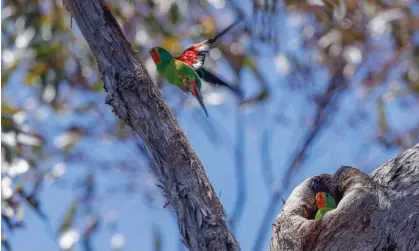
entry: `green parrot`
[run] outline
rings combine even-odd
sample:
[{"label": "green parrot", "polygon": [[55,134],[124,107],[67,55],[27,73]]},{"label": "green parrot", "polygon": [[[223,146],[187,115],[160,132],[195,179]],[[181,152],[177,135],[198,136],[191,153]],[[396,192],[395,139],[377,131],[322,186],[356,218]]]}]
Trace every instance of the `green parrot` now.
[{"label": "green parrot", "polygon": [[238,20],[225,29],[214,37],[194,45],[185,50],[180,56],[175,57],[165,49],[160,47],[154,47],[149,52],[157,68],[158,72],[172,84],[178,87],[185,92],[190,93],[196,98],[208,117],[208,113],[203,101],[203,98],[201,92],[201,78],[211,83],[226,86],[241,96],[241,92],[232,87],[202,67],[203,67],[206,56],[213,47],[217,39],[223,35],[230,29],[240,21],[240,18]]},{"label": "green parrot", "polygon": [[336,203],[333,197],[329,194],[325,192],[318,192],[315,197],[317,206],[318,206],[318,210],[315,216],[315,219],[318,220],[322,218],[327,212],[332,210],[336,208]]}]

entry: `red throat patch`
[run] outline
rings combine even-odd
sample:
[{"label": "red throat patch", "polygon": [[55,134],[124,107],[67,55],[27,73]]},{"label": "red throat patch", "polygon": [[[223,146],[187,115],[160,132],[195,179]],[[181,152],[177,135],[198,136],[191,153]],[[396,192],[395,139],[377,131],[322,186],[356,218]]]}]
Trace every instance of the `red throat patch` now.
[{"label": "red throat patch", "polygon": [[324,208],[325,206],[324,196],[324,192],[320,192],[316,194],[316,199],[315,197],[317,205],[320,208]]},{"label": "red throat patch", "polygon": [[151,52],[151,55],[153,60],[156,64],[160,62],[160,57],[158,53],[154,50]]}]

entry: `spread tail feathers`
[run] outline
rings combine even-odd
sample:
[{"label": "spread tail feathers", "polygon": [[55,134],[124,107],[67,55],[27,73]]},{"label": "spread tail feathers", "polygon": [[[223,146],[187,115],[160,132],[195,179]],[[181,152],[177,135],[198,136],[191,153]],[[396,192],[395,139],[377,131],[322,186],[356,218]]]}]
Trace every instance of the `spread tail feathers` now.
[{"label": "spread tail feathers", "polygon": [[203,69],[205,68],[199,68],[201,69],[197,70],[198,76],[206,81],[215,85],[219,85],[224,86],[228,88],[232,91],[234,92],[234,94],[241,98],[243,97],[243,95],[241,91],[238,87],[234,87],[226,83],[222,80],[207,70]]}]

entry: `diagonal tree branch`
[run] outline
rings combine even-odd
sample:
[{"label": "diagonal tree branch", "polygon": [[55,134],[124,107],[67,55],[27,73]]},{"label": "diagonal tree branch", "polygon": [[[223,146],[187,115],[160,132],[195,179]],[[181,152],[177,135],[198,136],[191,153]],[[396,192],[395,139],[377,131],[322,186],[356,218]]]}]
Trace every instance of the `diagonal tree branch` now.
[{"label": "diagonal tree branch", "polygon": [[181,130],[177,121],[166,104],[162,99],[158,86],[153,82],[125,37],[120,27],[104,2],[99,0],[63,0],[64,4],[76,22],[96,58],[105,88],[107,92],[106,103],[111,105],[115,114],[132,128],[142,139],[153,157],[153,169],[168,200],[173,207],[177,215],[179,228],[185,244],[190,250],[239,250],[238,244],[225,223],[225,216],[223,208],[204,170],[201,162]]}]

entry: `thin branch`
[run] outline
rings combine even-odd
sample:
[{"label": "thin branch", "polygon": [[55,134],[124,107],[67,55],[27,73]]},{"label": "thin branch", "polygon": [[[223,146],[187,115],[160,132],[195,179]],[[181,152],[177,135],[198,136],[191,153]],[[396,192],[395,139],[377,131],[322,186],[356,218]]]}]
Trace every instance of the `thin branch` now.
[{"label": "thin branch", "polygon": [[234,209],[231,217],[229,221],[232,231],[234,231],[237,223],[239,222],[243,212],[246,199],[246,193],[245,164],[245,154],[244,154],[246,142],[245,126],[245,122],[241,113],[238,105],[236,111],[236,135],[235,160],[235,164],[236,186],[237,184],[236,193],[236,201]]},{"label": "thin branch", "polygon": [[328,118],[333,117],[333,109],[338,101],[337,97],[340,95],[347,85],[345,78],[343,76],[343,67],[339,67],[329,82],[328,87],[322,97],[322,99],[319,103],[315,116],[313,125],[307,134],[301,145],[295,152],[296,152],[281,181],[279,188],[273,193],[266,212],[259,228],[257,237],[252,250],[260,250],[264,242],[267,233],[266,229],[272,221],[273,216],[277,211],[278,206],[284,190],[288,188],[290,183],[291,183],[293,174],[301,167],[305,160],[306,154],[317,138],[328,121]]},{"label": "thin branch", "polygon": [[275,127],[273,127],[271,131],[269,127],[268,127],[262,132],[261,149],[261,153],[262,173],[268,193],[271,194],[272,192],[272,187],[274,183],[274,177],[272,168],[271,151],[270,153],[271,145],[271,140],[273,137],[273,133],[275,129]]}]

